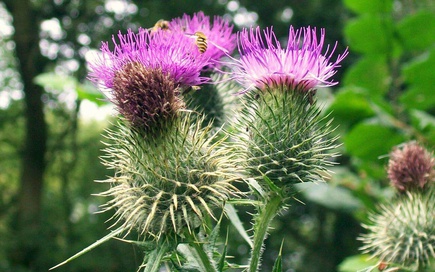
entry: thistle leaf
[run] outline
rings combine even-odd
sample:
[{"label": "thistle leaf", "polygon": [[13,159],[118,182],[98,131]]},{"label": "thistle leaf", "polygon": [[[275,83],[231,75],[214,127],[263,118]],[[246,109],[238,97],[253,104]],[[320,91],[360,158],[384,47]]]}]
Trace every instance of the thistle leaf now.
[{"label": "thistle leaf", "polygon": [[227,215],[230,221],[242,237],[248,244],[252,249],[253,243],[245,229],[233,205],[227,203],[224,208]]},{"label": "thistle leaf", "polygon": [[124,227],[119,227],[119,228],[111,232],[102,238],[98,240],[94,243],[77,253],[66,260],[53,267],[52,267],[48,270],[53,270],[68,263],[73,260],[86,253],[90,251],[100,245],[115,237],[124,231]]},{"label": "thistle leaf", "polygon": [[275,261],[272,271],[273,272],[282,272],[282,249],[284,241],[284,239],[281,244],[281,245],[278,257],[277,258]]}]

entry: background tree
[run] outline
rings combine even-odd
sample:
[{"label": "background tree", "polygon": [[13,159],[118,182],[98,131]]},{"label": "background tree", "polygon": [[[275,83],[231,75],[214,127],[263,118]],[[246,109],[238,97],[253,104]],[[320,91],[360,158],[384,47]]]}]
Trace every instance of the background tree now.
[{"label": "background tree", "polygon": [[31,238],[37,235],[39,231],[39,218],[41,214],[41,197],[43,186],[43,178],[46,166],[47,126],[45,121],[42,97],[43,89],[33,82],[34,77],[40,72],[40,68],[44,68],[47,62],[42,57],[39,50],[39,26],[40,18],[37,17],[30,1],[10,1],[5,3],[13,18],[14,34],[13,38],[16,45],[16,55],[18,62],[18,67],[23,85],[25,109],[24,111],[25,121],[25,128],[24,144],[22,152],[21,174],[19,190],[17,194],[17,218],[14,223],[14,227],[17,231],[16,240],[21,246],[14,249],[9,256],[13,262],[22,263],[30,267],[34,266],[34,255],[38,253],[38,244]]}]

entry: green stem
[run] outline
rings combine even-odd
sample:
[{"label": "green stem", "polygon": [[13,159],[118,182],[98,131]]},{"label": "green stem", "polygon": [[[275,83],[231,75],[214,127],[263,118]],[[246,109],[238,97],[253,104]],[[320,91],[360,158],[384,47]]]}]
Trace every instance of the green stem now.
[{"label": "green stem", "polygon": [[156,247],[151,253],[148,257],[148,260],[145,267],[144,272],[156,272],[160,270],[162,260],[165,254],[168,250],[169,246],[168,242],[163,239],[163,241],[158,243]]},{"label": "green stem", "polygon": [[251,256],[249,266],[249,271],[254,272],[258,271],[260,265],[260,261],[263,249],[263,243],[267,236],[267,231],[272,220],[278,212],[282,206],[282,197],[277,194],[272,194],[268,201],[262,210],[260,211],[258,216],[255,221],[254,230],[254,236],[253,247],[251,251]]}]

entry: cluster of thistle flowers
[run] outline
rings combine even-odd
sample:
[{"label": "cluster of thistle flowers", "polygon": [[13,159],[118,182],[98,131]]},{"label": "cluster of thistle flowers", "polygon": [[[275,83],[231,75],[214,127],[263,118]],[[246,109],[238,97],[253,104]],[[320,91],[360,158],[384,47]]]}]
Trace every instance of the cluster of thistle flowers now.
[{"label": "cluster of thistle flowers", "polygon": [[397,271],[400,267],[412,271],[430,271],[430,261],[435,258],[435,162],[433,154],[414,141],[395,148],[391,153],[388,168],[388,176],[391,185],[397,192],[395,199],[389,203],[380,206],[380,212],[370,214],[371,225],[364,225],[368,232],[360,237],[364,245],[361,249],[379,259],[381,268],[390,267],[391,271]]},{"label": "cluster of thistle flowers", "polygon": [[[209,18],[200,12],[191,16],[186,15],[169,21],[159,21],[154,27],[118,35],[118,40],[113,39],[114,49],[109,49],[109,43],[103,43],[101,59],[91,65],[90,78],[110,93],[109,97],[120,114],[118,128],[107,132],[107,136],[111,141],[106,150],[105,165],[115,170],[115,175],[107,180],[113,186],[101,195],[112,197],[105,207],[115,210],[115,225],[119,224],[127,232],[134,228],[146,239],[159,240],[162,236],[173,241],[202,226],[206,217],[217,218],[213,211],[221,207],[229,198],[240,195],[233,181],[250,180],[257,193],[266,203],[271,193],[285,199],[291,186],[297,182],[322,181],[322,172],[326,172],[333,156],[334,141],[329,135],[331,128],[321,115],[315,99],[315,88],[336,85],[331,79],[342,59],[347,55],[347,50],[332,62],[331,57],[335,50],[328,47],[324,53],[324,29],[320,33],[320,39],[315,28],[290,29],[287,47],[281,46],[272,29],[249,28],[234,35],[231,25],[220,17]],[[238,121],[227,125],[235,132],[231,134],[221,131],[212,135],[211,124],[203,127],[194,110],[186,107],[185,97],[191,88],[213,83],[207,75],[221,72],[228,81],[236,81],[242,88],[232,92],[242,101],[242,110],[232,113]],[[239,58],[230,57],[238,42]]]}]

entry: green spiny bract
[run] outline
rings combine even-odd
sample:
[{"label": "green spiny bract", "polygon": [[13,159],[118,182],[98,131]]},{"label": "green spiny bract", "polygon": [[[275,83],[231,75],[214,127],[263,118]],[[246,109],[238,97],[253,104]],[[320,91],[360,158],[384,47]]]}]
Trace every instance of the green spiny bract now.
[{"label": "green spiny bract", "polygon": [[209,215],[213,217],[212,208],[221,207],[229,196],[237,194],[237,190],[231,183],[238,179],[237,172],[232,163],[233,152],[228,152],[228,148],[223,148],[225,138],[216,139],[216,134],[210,135],[211,124],[202,130],[200,122],[192,123],[191,113],[181,112],[180,117],[174,122],[174,126],[159,137],[146,136],[123,122],[119,122],[117,130],[107,131],[107,138],[113,142],[105,150],[107,155],[103,158],[103,162],[106,166],[115,170],[115,175],[104,182],[110,183],[113,187],[100,195],[113,197],[105,205],[107,209],[115,209],[116,224],[121,223],[127,232],[134,228],[142,235],[157,239],[163,234],[170,236],[172,233],[176,235],[200,226],[204,216]]},{"label": "green spiny bract", "polygon": [[374,256],[385,262],[398,264],[411,269],[416,270],[429,265],[430,259],[435,258],[435,195],[433,190],[425,193],[407,193],[398,197],[394,202],[386,204],[380,207],[380,212],[371,214],[370,217],[371,225],[363,225],[369,232],[360,237],[364,245],[361,249],[366,253],[370,253]]},{"label": "green spiny bract", "polygon": [[246,167],[251,177],[260,178],[266,176],[277,188],[287,189],[293,184],[302,182],[323,181],[323,175],[328,172],[327,167],[334,163],[329,159],[337,155],[330,151],[336,147],[334,138],[329,135],[332,130],[328,121],[320,115],[320,110],[311,100],[312,96],[297,91],[279,90],[268,90],[246,95],[245,105],[237,126],[241,135],[240,138],[245,145],[247,151],[246,156]]}]

